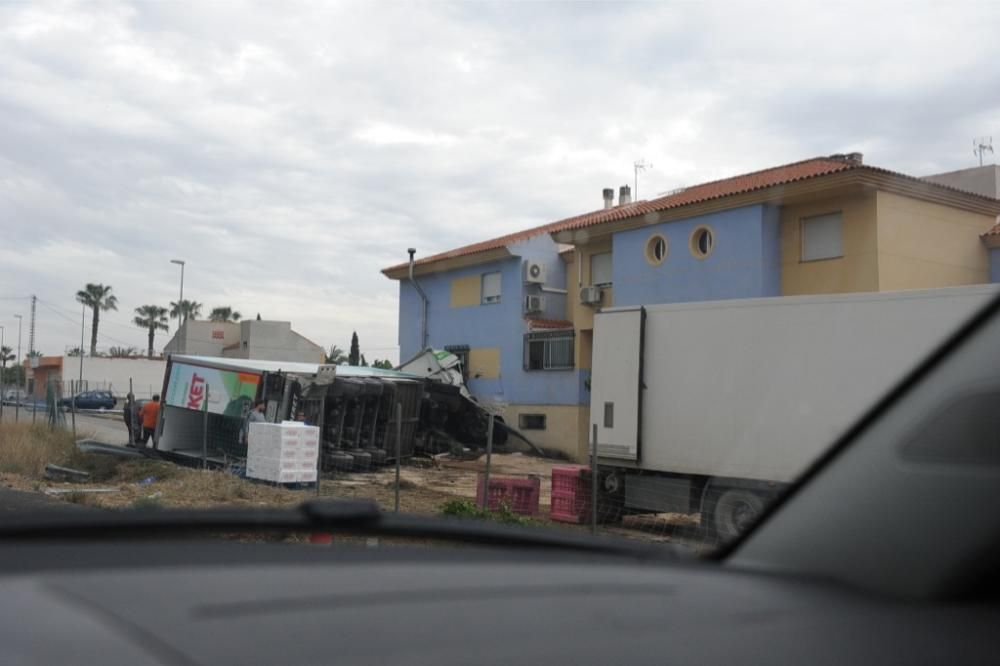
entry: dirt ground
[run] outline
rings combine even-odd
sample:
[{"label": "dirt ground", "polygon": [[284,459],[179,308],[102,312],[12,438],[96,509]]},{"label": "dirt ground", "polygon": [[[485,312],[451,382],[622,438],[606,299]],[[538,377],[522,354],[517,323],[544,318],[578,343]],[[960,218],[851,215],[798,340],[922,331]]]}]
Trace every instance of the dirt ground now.
[{"label": "dirt ground", "polygon": [[[291,506],[317,497],[316,488],[289,489],[244,479],[222,471],[189,469],[161,461],[145,460],[95,461],[99,468],[92,481],[82,484],[53,481],[12,473],[0,473],[0,484],[13,489],[39,492],[64,501],[110,509],[145,508],[204,508],[216,506],[260,507]],[[485,458],[470,461],[442,459],[416,461],[401,468],[400,511],[428,515],[438,514],[444,502],[458,498],[475,500],[478,475],[485,470]],[[549,516],[551,467],[568,463],[515,453],[493,455],[490,474],[495,478],[541,478],[539,512],[533,519],[546,527],[579,531],[589,531],[589,526],[552,521]],[[374,472],[327,475],[320,482],[319,497],[326,499],[373,499],[384,509],[393,509],[395,468],[387,467]],[[601,525],[600,533],[653,542],[679,542],[696,549],[702,546],[689,536],[690,527],[697,524],[697,517],[674,514],[628,516],[621,525]],[[109,469],[104,474],[98,466],[103,463]]]}]

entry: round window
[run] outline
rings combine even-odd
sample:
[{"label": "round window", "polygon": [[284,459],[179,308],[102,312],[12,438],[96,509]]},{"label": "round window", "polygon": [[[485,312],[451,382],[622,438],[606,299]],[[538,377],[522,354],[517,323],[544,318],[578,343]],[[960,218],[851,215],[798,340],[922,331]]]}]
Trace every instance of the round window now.
[{"label": "round window", "polygon": [[714,236],[712,230],[708,227],[702,226],[697,228],[691,233],[690,244],[690,248],[693,255],[697,258],[705,258],[711,253],[714,247]]},{"label": "round window", "polygon": [[650,237],[646,244],[645,253],[647,262],[654,266],[659,265],[664,261],[668,253],[668,245],[666,239],[661,235],[657,234]]}]

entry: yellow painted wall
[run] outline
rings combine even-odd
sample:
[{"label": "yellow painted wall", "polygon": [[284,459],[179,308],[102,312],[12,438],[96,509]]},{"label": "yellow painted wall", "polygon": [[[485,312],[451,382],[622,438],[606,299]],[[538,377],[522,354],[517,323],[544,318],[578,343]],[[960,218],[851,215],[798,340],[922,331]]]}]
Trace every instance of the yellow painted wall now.
[{"label": "yellow painted wall", "polygon": [[495,379],[499,377],[500,373],[500,348],[473,348],[469,350],[468,372],[470,377],[489,379]]},{"label": "yellow painted wall", "polygon": [[515,429],[518,425],[518,415],[522,413],[546,414],[546,430],[521,430],[522,434],[535,444],[544,448],[556,450],[565,454],[573,461],[583,461],[586,456],[586,439],[585,437],[582,451],[580,445],[580,428],[586,431],[587,415],[587,408],[583,406],[549,405],[508,405],[504,412],[504,420]]},{"label": "yellow painted wall", "polygon": [[878,262],[879,290],[893,290],[940,287],[990,282],[988,252],[978,237],[994,225],[995,221],[991,216],[979,214],[886,192],[879,191],[877,195],[878,227]]},{"label": "yellow painted wall", "polygon": [[477,306],[481,304],[481,275],[473,275],[466,277],[453,279],[451,283],[451,292],[450,307],[455,308]]},{"label": "yellow painted wall", "polygon": [[[581,330],[593,330],[593,318],[597,307],[580,304],[579,299],[579,288],[590,284],[590,255],[613,251],[610,237],[590,244],[577,246],[572,272],[567,274],[567,280],[568,284],[577,286],[569,289],[569,298],[571,310],[570,320],[574,322],[577,338],[579,339]],[[575,348],[575,363],[578,368],[591,368],[590,349],[588,345],[585,355],[583,345],[577,344]],[[614,305],[613,287],[604,287],[602,291],[602,300],[601,307],[610,307]]]},{"label": "yellow painted wall", "polygon": [[[837,198],[786,206],[782,207],[780,238],[781,264],[781,288],[784,295],[835,293],[877,291],[879,287],[879,271],[878,240],[876,221],[876,197],[874,191]],[[801,262],[801,218],[838,211],[842,213],[843,246],[844,256],[840,258]]]}]

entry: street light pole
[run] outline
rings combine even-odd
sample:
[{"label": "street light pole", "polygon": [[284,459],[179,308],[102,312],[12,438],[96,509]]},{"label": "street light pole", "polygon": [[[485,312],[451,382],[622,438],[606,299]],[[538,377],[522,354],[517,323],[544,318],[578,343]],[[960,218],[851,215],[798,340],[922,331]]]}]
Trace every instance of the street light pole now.
[{"label": "street light pole", "polygon": [[[185,261],[177,259],[172,259],[171,263],[179,265],[181,269],[180,282],[180,295],[178,303],[178,334],[180,330],[186,323],[186,314],[184,310],[183,292]],[[178,343],[180,347],[180,353],[184,353],[186,349],[185,339],[181,338]],[[186,338],[186,327],[183,334]]]},{"label": "street light pole", "polygon": [[[21,371],[22,366],[18,365],[17,376],[17,387],[15,399],[15,422],[17,422],[19,418],[19,407],[21,399],[22,389],[22,378]],[[21,341],[22,315],[16,314],[14,315],[18,320],[18,335],[17,356],[16,363],[20,364],[21,352]]]}]

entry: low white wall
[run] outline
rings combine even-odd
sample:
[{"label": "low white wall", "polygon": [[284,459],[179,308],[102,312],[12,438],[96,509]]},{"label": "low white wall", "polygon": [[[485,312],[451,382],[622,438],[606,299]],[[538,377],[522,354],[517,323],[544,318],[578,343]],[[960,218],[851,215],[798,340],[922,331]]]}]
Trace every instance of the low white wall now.
[{"label": "low white wall", "polygon": [[[166,360],[89,357],[83,357],[83,369],[84,389],[89,390],[111,390],[116,397],[124,398],[129,391],[129,380],[132,379],[133,391],[137,399],[150,398],[153,393],[161,393],[166,365]],[[79,378],[79,357],[64,357],[62,374],[64,382],[75,381]]]}]

